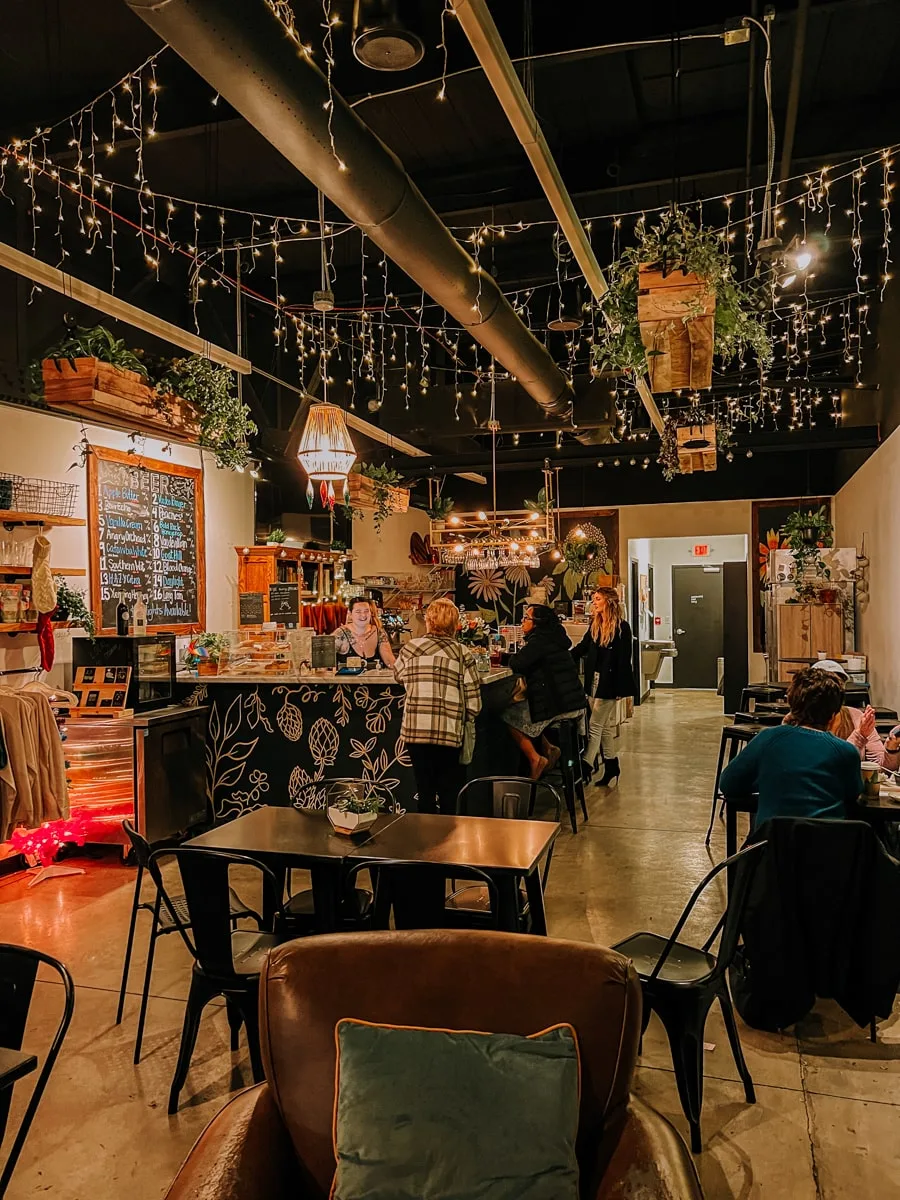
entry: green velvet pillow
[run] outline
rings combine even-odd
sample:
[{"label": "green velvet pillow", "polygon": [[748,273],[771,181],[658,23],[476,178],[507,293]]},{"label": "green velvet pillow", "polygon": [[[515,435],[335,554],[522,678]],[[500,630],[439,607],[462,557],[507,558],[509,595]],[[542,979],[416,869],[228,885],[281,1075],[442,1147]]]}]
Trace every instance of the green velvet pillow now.
[{"label": "green velvet pillow", "polygon": [[579,1111],[579,1061],[574,1029],[563,1024],[530,1037],[375,1025],[349,1019],[336,1024],[338,1058],[334,1129],[337,1168],[332,1194],[333,1200],[578,1200],[578,1172],[575,1148]]}]

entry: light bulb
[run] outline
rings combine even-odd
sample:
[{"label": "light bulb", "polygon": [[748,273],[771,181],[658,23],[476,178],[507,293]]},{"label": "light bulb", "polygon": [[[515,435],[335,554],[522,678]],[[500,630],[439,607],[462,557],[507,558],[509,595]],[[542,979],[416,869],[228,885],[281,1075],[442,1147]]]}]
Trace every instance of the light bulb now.
[{"label": "light bulb", "polygon": [[481,510],[477,514],[478,519],[482,521],[487,521],[487,515],[485,511]]},{"label": "light bulb", "polygon": [[456,515],[452,515],[450,518],[450,523],[453,525],[458,525],[460,522],[460,518]]},{"label": "light bulb", "polygon": [[518,542],[512,541],[509,545],[510,550],[514,552],[518,551],[520,547]]}]

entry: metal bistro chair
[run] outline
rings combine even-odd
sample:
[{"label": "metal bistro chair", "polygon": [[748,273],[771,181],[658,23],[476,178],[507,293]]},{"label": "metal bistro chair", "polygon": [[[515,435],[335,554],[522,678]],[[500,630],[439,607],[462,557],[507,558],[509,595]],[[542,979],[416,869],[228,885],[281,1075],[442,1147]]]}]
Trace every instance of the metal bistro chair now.
[{"label": "metal bistro chair", "polygon": [[[241,1023],[246,1027],[254,1083],[264,1079],[258,1032],[258,980],[268,951],[285,939],[271,933],[233,929],[231,924],[229,870],[233,866],[251,867],[262,875],[263,889],[269,892],[263,907],[279,916],[281,911],[277,877],[267,866],[247,856],[207,848],[179,847],[154,851],[147,866],[177,928],[195,960],[185,1012],[180,1049],[169,1097],[168,1114],[177,1111],[179,1094],[186,1080],[203,1010],[214,997],[225,996],[231,1033],[231,1050],[237,1050]],[[168,855],[175,858],[180,874],[194,943],[176,915],[161,876],[160,860]]]},{"label": "metal bistro chair", "polygon": [[[138,869],[136,879],[116,1017],[117,1026],[122,1021],[138,913],[142,910],[152,913],[152,917],[133,1062],[139,1065],[141,1053],[156,942],[159,937],[178,931],[178,922],[185,928],[191,926],[184,895],[169,892],[169,907],[163,908],[158,888],[152,902],[140,900],[143,875],[148,868],[150,856],[156,850],[163,854],[166,848],[152,846],[126,819],[122,824],[131,846]],[[261,928],[262,920],[258,913],[243,902],[237,892],[230,889],[230,911],[232,926],[241,918],[253,918]]]},{"label": "metal bistro chair", "polygon": [[462,868],[418,861],[360,860],[351,867],[345,879],[345,889],[350,892],[355,886],[358,876],[364,871],[369,871],[375,888],[375,897],[372,910],[371,928],[377,930],[391,929],[390,918],[393,909],[394,927],[399,930],[446,928],[455,924],[444,902],[447,882],[451,877],[470,880],[483,889],[488,898],[488,907],[484,911],[482,928],[500,929],[499,895],[496,883],[486,872],[474,867]]},{"label": "metal bistro chair", "polygon": [[[3,943],[0,947],[0,1048],[20,1052],[38,970],[42,964],[51,969],[59,976],[63,986],[63,1012],[0,1176],[0,1198],[5,1195],[47,1084],[72,1020],[75,1002],[74,984],[67,968],[56,959],[32,948]],[[2,1144],[10,1109],[14,1084],[0,1091],[0,1144]]]},{"label": "metal bistro chair", "polygon": [[[751,884],[766,844],[760,841],[719,864],[698,884],[668,939],[651,932],[639,932],[612,947],[632,960],[642,986],[644,1001],[642,1033],[646,1030],[652,1010],[658,1013],[668,1036],[681,1105],[690,1127],[692,1152],[701,1152],[700,1116],[702,1107],[704,1027],[714,999],[719,999],[734,1060],[744,1086],[747,1103],[756,1103],[753,1082],[742,1053],[736,1021],[725,975],[736,954],[742,917]],[[679,935],[704,890],[722,870],[729,870],[728,900],[726,910],[700,949],[678,941]],[[712,954],[711,947],[721,929],[722,935],[718,954]]]},{"label": "metal bistro chair", "polygon": [[[464,785],[457,798],[457,814],[462,815],[486,816],[501,819],[533,819],[539,793],[546,793],[550,800],[556,824],[560,822],[562,807],[561,799],[556,788],[542,780],[533,781],[526,777],[487,776],[471,780]],[[478,919],[490,914],[490,896],[480,884],[470,882],[452,892],[447,901],[447,908],[469,918]],[[521,929],[527,932],[530,917],[527,899],[519,889]],[[541,887],[546,892],[553,852],[551,844],[543,865]]]},{"label": "metal bistro chair", "polygon": [[704,844],[709,847],[714,827],[717,809],[722,805],[719,812],[720,818],[725,808],[719,788],[720,777],[725,766],[733,760],[742,748],[752,740],[762,727],[759,723],[749,724],[737,723],[723,727],[716,769],[710,818]]},{"label": "metal bistro chair", "polygon": [[588,818],[581,767],[581,754],[579,744],[578,719],[563,718],[553,722],[548,728],[556,733],[560,754],[556,769],[560,773],[565,803],[573,833],[577,834],[576,799],[580,802],[583,817],[586,822]]}]

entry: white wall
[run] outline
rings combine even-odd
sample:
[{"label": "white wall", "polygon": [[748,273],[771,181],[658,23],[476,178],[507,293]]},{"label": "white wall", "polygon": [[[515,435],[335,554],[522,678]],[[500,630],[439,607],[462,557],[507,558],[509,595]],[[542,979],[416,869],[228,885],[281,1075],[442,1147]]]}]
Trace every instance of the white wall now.
[{"label": "white wall", "polygon": [[[650,626],[649,637],[667,641],[673,637],[672,612],[672,567],[679,565],[718,565],[730,561],[746,561],[748,537],[744,534],[707,535],[702,532],[688,537],[642,539],[632,542],[633,546],[647,545],[648,560],[654,569],[654,616],[661,618],[661,624]],[[667,659],[663,664],[657,683],[670,685],[673,680],[673,663]],[[709,546],[709,556],[694,558],[693,546],[703,542]]]},{"label": "white wall", "polygon": [[410,561],[410,536],[417,531],[423,538],[429,533],[429,519],[423,510],[410,508],[406,513],[392,513],[382,524],[380,532],[376,532],[372,512],[368,510],[362,519],[354,519],[352,528],[353,578],[358,581],[365,575],[376,575],[387,574],[405,576],[419,572]]},{"label": "white wall", "polygon": [[[253,481],[249,475],[218,470],[212,457],[190,446],[174,445],[167,447],[160,440],[144,438],[139,447],[145,456],[183,465],[203,468],[206,554],[207,630],[224,630],[237,626],[236,554],[233,547],[254,541]],[[0,472],[79,484],[74,516],[87,519],[87,486],[85,469],[80,465],[76,444],[81,439],[81,423],[61,416],[13,406],[0,406]],[[86,527],[58,527],[48,533],[52,544],[51,566],[88,569],[88,532]],[[13,636],[0,635],[0,669],[31,665],[40,661],[33,633]],[[126,432],[93,425],[84,426],[89,441],[98,446],[125,451],[133,447]],[[70,635],[60,629],[57,633],[57,657],[60,662],[71,661]],[[30,544],[35,532],[22,529],[11,535],[0,529],[0,539],[19,538],[28,544],[22,566],[31,562]],[[67,580],[73,589],[89,593],[88,576]]]},{"label": "white wall", "polygon": [[874,704],[896,708],[900,702],[900,651],[897,634],[900,605],[900,552],[898,548],[898,519],[900,515],[900,434],[900,429],[891,434],[834,498],[835,545],[854,546],[861,552],[865,538],[865,552],[871,562],[868,569],[869,599],[858,606],[857,649],[868,656],[868,670]]}]

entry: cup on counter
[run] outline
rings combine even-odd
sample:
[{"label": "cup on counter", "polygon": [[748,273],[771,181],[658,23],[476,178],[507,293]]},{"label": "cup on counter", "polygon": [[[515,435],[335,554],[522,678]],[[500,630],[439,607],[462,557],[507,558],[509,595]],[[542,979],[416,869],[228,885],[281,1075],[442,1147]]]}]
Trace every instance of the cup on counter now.
[{"label": "cup on counter", "polygon": [[823,661],[827,660],[829,656],[827,652],[819,650],[821,651],[817,651],[817,661]]},{"label": "cup on counter", "polygon": [[878,799],[880,795],[881,772],[878,763],[861,763],[861,771],[863,782],[863,794],[866,800]]}]

